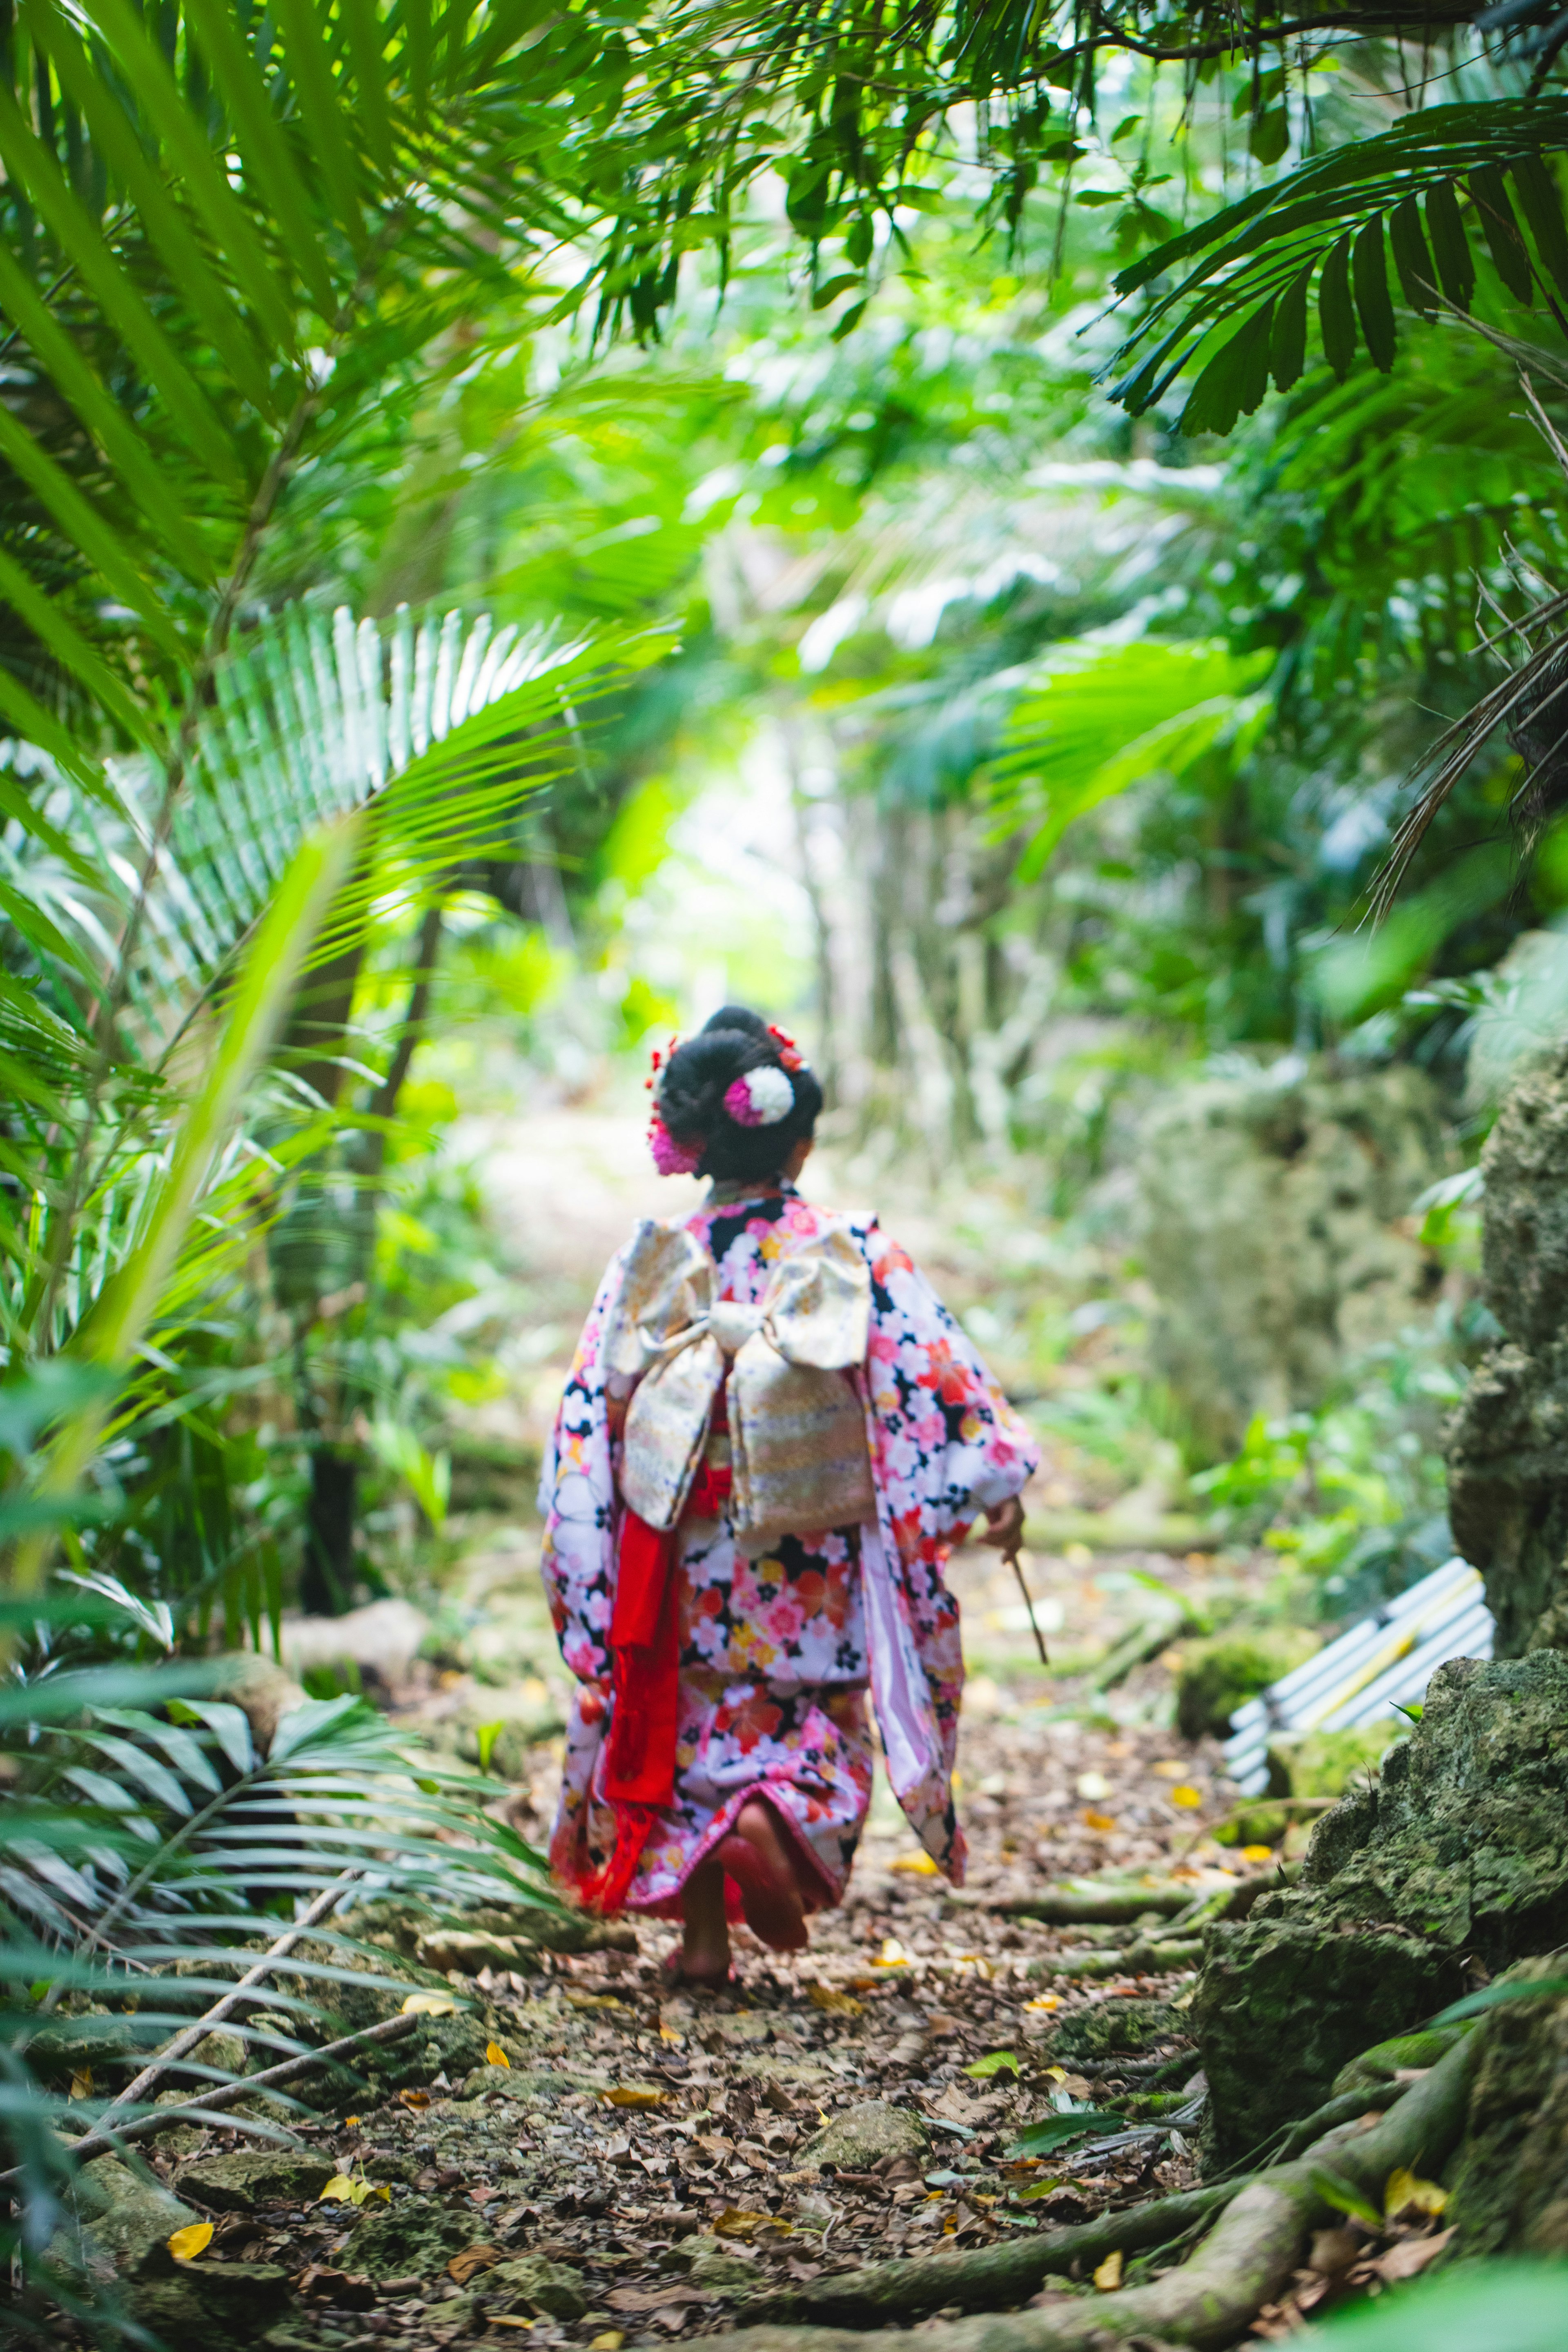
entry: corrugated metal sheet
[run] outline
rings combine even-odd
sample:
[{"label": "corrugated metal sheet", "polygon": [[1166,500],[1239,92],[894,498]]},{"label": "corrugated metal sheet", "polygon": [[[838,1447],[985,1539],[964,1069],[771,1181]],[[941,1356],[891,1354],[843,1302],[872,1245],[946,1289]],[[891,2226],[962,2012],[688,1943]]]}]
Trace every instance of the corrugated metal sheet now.
[{"label": "corrugated metal sheet", "polygon": [[1454,1657],[1490,1658],[1494,1630],[1479,1572],[1457,1556],[1234,1713],[1225,1752],[1231,1773],[1245,1796],[1260,1795],[1268,1785],[1267,1748],[1276,1734],[1350,1728],[1386,1717],[1391,1706],[1421,1700],[1435,1669]]}]

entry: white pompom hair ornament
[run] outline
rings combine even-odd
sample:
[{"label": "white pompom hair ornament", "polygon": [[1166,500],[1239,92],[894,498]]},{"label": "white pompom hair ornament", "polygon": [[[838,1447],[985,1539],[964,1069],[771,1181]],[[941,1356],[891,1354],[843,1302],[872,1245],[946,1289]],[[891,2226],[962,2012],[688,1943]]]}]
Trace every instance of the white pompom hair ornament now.
[{"label": "white pompom hair ornament", "polygon": [[786,1073],[775,1066],[764,1066],[746,1073],[731,1085],[724,1096],[724,1109],[734,1122],[747,1128],[773,1126],[788,1116],[795,1105],[794,1088]]}]

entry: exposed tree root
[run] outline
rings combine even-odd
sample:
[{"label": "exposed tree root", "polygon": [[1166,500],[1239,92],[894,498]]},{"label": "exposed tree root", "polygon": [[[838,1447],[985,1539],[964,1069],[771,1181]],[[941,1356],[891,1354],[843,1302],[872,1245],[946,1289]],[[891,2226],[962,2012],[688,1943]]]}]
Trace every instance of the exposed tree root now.
[{"label": "exposed tree root", "polygon": [[[925,2332],[933,2352],[1086,2352],[1090,2346],[1149,2336],[1208,2352],[1236,2341],[1264,2305],[1278,2298],[1301,2258],[1310,2231],[1331,2213],[1313,2179],[1326,2169],[1380,2208],[1388,2175],[1398,2168],[1434,2172],[1441,2167],[1460,2131],[1481,2037],[1473,2033],[1458,2043],[1371,2128],[1345,2124],[1325,2134],[1300,2159],[1263,2172],[1240,2188],[1208,2237],[1189,2260],[1148,2284],[1089,2297],[1065,2297],[1059,2305],[981,2315]],[[794,2325],[757,2326],[709,2339],[708,2352],[905,2352],[901,2329],[860,2333]]]},{"label": "exposed tree root", "polygon": [[1101,2216],[1090,2222],[1065,2227],[970,2252],[891,2261],[829,2276],[749,2305],[744,2317],[864,2328],[882,2321],[914,2319],[955,2304],[975,2311],[1015,2305],[1039,2289],[1049,2275],[1096,2265],[1113,2251],[1131,2252],[1173,2242],[1212,2219],[1247,2185],[1244,2177]]}]

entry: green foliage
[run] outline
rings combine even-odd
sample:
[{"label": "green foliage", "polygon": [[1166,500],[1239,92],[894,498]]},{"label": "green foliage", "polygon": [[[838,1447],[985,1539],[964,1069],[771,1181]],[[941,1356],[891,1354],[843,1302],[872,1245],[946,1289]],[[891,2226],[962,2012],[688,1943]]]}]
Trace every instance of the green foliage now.
[{"label": "green foliage", "polygon": [[1331,2352],[1553,2352],[1562,2336],[1563,2278],[1559,2263],[1520,2262],[1473,2263],[1433,2280],[1385,2294],[1374,2305],[1333,2315],[1319,2331]]},{"label": "green foliage", "polygon": [[[1110,394],[1135,415],[1149,408],[1201,353],[1208,353],[1182,415],[1183,432],[1225,434],[1260,405],[1271,375],[1281,393],[1292,389],[1305,364],[1307,304],[1315,283],[1324,357],[1342,383],[1356,363],[1359,333],[1373,366],[1385,374],[1393,368],[1397,340],[1385,236],[1406,306],[1428,320],[1441,305],[1468,312],[1477,287],[1472,239],[1481,240],[1502,288],[1519,303],[1568,293],[1568,239],[1559,187],[1545,156],[1568,149],[1568,110],[1558,97],[1434,107],[1409,116],[1385,134],[1331,148],[1158,247],[1117,274],[1116,292],[1126,297],[1196,261],[1177,284],[1159,293],[1112,364],[1142,355]],[[1521,233],[1514,201],[1530,226],[1532,247]],[[1213,338],[1233,329],[1217,350]]]}]

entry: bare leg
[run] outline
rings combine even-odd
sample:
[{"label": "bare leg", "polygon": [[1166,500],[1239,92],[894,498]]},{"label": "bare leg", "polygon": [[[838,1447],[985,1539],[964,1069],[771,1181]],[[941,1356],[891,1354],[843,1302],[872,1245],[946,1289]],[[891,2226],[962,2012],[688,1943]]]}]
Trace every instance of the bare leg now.
[{"label": "bare leg", "polygon": [[804,1949],[809,1941],[805,1923],[805,1901],[795,1860],[770,1803],[754,1799],[742,1805],[733,1832],[718,1847],[718,1859],[740,1886],[747,1926],[771,1948],[783,1951]]},{"label": "bare leg", "polygon": [[724,1898],[724,1871],[717,1862],[710,1860],[692,1873],[683,1892],[684,1940],[679,1973],[692,1983],[721,1985],[728,1979],[731,1954]]}]

